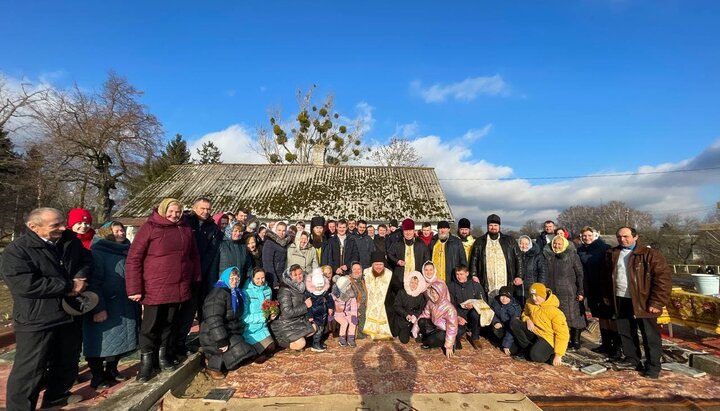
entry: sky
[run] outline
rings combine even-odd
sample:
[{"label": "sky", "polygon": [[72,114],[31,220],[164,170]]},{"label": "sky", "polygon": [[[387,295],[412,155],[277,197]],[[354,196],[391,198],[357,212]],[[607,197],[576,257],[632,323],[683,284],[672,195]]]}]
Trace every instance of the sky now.
[{"label": "sky", "polygon": [[[364,140],[370,146],[384,143],[393,136],[407,137],[418,150],[424,165],[434,167],[456,219],[467,217],[480,226],[490,212],[500,214],[504,225],[516,228],[528,220],[554,219],[561,210],[572,205],[596,205],[617,199],[661,218],[671,213],[701,217],[712,211],[720,198],[720,123],[717,97],[720,93],[720,2],[709,0],[560,0],[556,1],[361,2],[190,2],[99,2],[3,1],[6,15],[0,28],[0,72],[11,85],[26,82],[64,88],[75,84],[87,90],[98,89],[112,69],[145,93],[141,101],[162,121],[168,139],[180,132],[195,149],[210,139],[222,149],[224,162],[254,163],[264,161],[249,147],[257,126],[268,125],[268,110],[279,106],[287,121],[294,113],[296,92],[317,85],[317,97],[334,94],[337,110],[348,119],[362,119],[366,129]],[[703,168],[693,172],[651,173]],[[598,178],[605,174],[636,174]]]}]

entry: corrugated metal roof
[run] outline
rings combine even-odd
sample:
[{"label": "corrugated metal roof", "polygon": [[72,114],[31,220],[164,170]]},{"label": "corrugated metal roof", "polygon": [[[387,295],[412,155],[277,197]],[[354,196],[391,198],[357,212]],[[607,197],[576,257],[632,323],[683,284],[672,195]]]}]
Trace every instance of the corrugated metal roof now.
[{"label": "corrugated metal roof", "polygon": [[373,222],[410,217],[418,221],[453,221],[452,214],[433,168],[419,167],[330,166],[271,164],[223,164],[201,165],[187,165],[173,166],[157,180],[115,213],[114,217],[124,219],[148,216],[153,208],[165,197],[173,197],[189,205],[196,197],[205,196],[212,200],[214,210],[234,211],[243,207],[249,208],[253,214],[262,219],[308,220],[315,215],[321,215],[327,218],[360,218]]}]

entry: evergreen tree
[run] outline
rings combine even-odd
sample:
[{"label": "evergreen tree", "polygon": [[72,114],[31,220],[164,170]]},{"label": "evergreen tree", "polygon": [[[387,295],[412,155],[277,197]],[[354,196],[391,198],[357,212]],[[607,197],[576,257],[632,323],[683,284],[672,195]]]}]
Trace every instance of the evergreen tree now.
[{"label": "evergreen tree", "polygon": [[176,134],[175,138],[168,143],[164,151],[161,159],[168,165],[176,165],[187,164],[191,162],[191,154],[187,147],[187,143],[181,134]]},{"label": "evergreen tree", "polygon": [[200,149],[197,149],[197,153],[200,157],[198,161],[199,164],[218,164],[223,162],[220,159],[221,153],[218,147],[214,145],[213,141],[209,141],[204,143]]},{"label": "evergreen tree", "polygon": [[144,189],[167,171],[168,168],[173,165],[191,164],[191,155],[186,142],[181,134],[176,134],[175,138],[167,143],[167,145],[158,158],[147,157],[141,167],[139,175],[134,179],[130,189],[131,196],[137,195]]}]

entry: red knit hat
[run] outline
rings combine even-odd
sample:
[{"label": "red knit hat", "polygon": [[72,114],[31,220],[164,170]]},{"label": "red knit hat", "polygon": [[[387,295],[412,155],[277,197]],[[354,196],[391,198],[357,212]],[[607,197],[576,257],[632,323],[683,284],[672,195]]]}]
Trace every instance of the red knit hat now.
[{"label": "red knit hat", "polygon": [[93,222],[92,217],[89,211],[82,208],[74,208],[69,211],[68,214],[67,227],[71,229],[74,224],[81,222],[86,222],[91,225]]}]

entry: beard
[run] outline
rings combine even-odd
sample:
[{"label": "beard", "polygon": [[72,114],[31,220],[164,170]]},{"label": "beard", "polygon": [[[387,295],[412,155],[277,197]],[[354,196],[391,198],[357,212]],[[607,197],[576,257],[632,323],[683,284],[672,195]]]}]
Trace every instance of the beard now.
[{"label": "beard", "polygon": [[438,237],[438,239],[444,242],[444,241],[448,240],[449,236],[449,234],[440,234],[439,232]]}]

